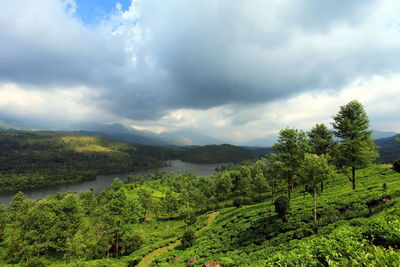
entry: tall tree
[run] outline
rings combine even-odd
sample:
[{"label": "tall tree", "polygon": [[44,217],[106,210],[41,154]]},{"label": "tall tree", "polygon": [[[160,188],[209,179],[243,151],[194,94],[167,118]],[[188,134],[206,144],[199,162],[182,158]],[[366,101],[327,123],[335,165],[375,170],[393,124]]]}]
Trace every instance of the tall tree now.
[{"label": "tall tree", "polygon": [[[312,152],[317,155],[327,155],[331,152],[333,148],[335,143],[333,139],[333,135],[332,131],[327,128],[324,124],[316,124],[307,134],[309,138],[309,142],[312,149]],[[323,192],[323,182],[321,179],[321,192]]]},{"label": "tall tree", "polygon": [[310,147],[307,140],[306,135],[303,131],[295,129],[286,128],[286,129],[281,130],[276,144],[274,144],[273,149],[279,151],[278,157],[280,161],[284,164],[285,168],[283,168],[284,176],[287,183],[287,190],[288,198],[291,199],[291,193],[294,188],[295,184],[295,176],[296,176],[301,163],[304,157],[304,154],[310,151]]},{"label": "tall tree", "polygon": [[167,214],[168,218],[170,218],[172,213],[178,210],[178,200],[170,190],[168,190],[165,195],[160,201],[160,204],[164,212]]},{"label": "tall tree", "polygon": [[341,106],[339,112],[333,117],[334,121],[332,124],[335,130],[334,133],[340,139],[336,155],[336,164],[342,168],[351,168],[351,179],[353,191],[356,187],[356,169],[364,168],[371,164],[378,156],[378,152],[376,151],[376,147],[371,137],[371,132],[369,129],[369,119],[361,103],[354,100],[343,106]]},{"label": "tall tree", "polygon": [[317,202],[318,186],[321,182],[326,180],[333,175],[333,171],[331,167],[328,162],[327,158],[324,154],[320,156],[313,154],[306,154],[301,166],[299,173],[300,179],[309,193],[313,195],[313,212],[314,222],[318,221],[317,220]]},{"label": "tall tree", "polygon": [[282,184],[283,180],[282,174],[283,176],[285,172],[285,167],[283,163],[279,160],[279,158],[277,154],[267,154],[266,157],[261,160],[263,161],[265,168],[264,175],[266,178],[270,187],[271,187],[271,203],[274,203],[274,200],[276,189]]}]

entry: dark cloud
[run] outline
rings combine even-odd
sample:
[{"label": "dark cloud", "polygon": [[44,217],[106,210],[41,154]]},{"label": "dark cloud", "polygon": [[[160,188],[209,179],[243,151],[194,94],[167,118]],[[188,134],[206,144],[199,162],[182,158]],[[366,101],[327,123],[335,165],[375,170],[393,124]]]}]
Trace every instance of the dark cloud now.
[{"label": "dark cloud", "polygon": [[[378,24],[371,22],[371,15],[378,4],[374,1],[319,1],[315,0],[293,1],[255,1],[223,0],[190,1],[184,0],[168,1],[158,0],[138,1],[133,7],[138,13],[130,18],[114,16],[97,28],[88,29],[76,19],[67,15],[62,4],[55,1],[35,1],[43,7],[37,10],[33,1],[16,0],[0,4],[2,12],[8,12],[5,17],[0,18],[0,77],[1,81],[27,84],[44,87],[81,85],[99,89],[100,95],[87,97],[87,101],[121,116],[137,120],[156,119],[173,109],[184,108],[204,109],[229,104],[254,104],[286,98],[303,91],[324,89],[337,90],[355,79],[376,74],[386,74],[399,71],[399,39],[384,33],[388,29],[380,29]],[[238,118],[236,123],[240,123],[247,118]],[[34,18],[40,16],[38,23]]]}]

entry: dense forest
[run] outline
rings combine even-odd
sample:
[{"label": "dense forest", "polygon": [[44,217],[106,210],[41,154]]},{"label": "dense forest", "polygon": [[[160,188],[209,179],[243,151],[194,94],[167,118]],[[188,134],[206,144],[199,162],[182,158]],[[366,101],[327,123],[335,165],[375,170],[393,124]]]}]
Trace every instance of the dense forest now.
[{"label": "dense forest", "polygon": [[174,174],[162,173],[153,174],[150,181],[139,175],[131,175],[124,185],[117,177],[110,188],[97,194],[92,192],[59,194],[39,200],[27,200],[22,193],[18,193],[7,207],[0,206],[0,264],[23,264],[27,266],[186,266],[317,266],[397,266],[400,261],[400,174],[397,166],[372,164],[378,156],[377,148],[371,138],[368,118],[360,103],[353,101],[340,108],[334,118],[332,132],[324,124],[318,124],[307,132],[291,128],[282,129],[277,142],[273,147],[276,152],[256,161],[249,161],[227,167],[214,175],[207,177],[198,177],[189,173]]},{"label": "dense forest", "polygon": [[236,163],[248,159],[258,159],[271,150],[265,149],[251,149],[228,145],[196,147],[176,147],[170,146],[166,147],[150,146],[128,143],[94,135],[70,133],[38,132],[0,131],[0,190],[17,190],[94,179],[96,175],[117,173],[154,168],[162,166],[164,161],[178,158],[188,162],[209,163],[216,163],[229,162]]},{"label": "dense forest", "polygon": [[0,131],[0,190],[11,190],[44,186],[70,182],[77,182],[90,179],[94,179],[96,175],[131,171],[162,166],[164,159],[174,157],[172,149],[156,149],[150,146],[142,146],[115,141],[101,137],[76,134],[58,133],[39,133],[8,131]]}]

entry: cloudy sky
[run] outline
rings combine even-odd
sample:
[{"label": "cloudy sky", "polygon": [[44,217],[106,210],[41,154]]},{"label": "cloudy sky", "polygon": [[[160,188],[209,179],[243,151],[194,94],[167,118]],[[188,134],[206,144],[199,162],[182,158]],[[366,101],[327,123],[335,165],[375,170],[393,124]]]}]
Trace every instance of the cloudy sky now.
[{"label": "cloudy sky", "polygon": [[400,0],[354,0],[332,1],[308,0],[168,0],[101,1],[89,0],[0,0],[0,116],[51,120],[117,122],[158,132],[189,128],[221,139],[240,142],[275,133],[286,126],[307,130],[317,122],[330,123],[339,106],[355,99],[363,103],[374,129],[400,132],[400,119],[398,115],[400,104]]}]

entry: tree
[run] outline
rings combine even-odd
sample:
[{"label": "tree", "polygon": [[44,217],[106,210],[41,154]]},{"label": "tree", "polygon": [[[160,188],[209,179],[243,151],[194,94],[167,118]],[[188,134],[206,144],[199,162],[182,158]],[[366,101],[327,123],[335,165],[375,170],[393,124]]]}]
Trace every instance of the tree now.
[{"label": "tree", "polygon": [[399,159],[395,161],[393,163],[393,170],[400,173],[400,159]]},{"label": "tree", "polygon": [[289,209],[289,199],[285,196],[279,196],[274,202],[275,210],[279,217],[284,223],[287,222],[286,215]]},{"label": "tree", "polygon": [[184,222],[186,226],[186,229],[188,229],[188,227],[196,222],[196,216],[195,211],[191,208],[186,206],[182,206],[179,211],[180,216],[182,217]]},{"label": "tree", "polygon": [[371,164],[378,156],[378,152],[376,151],[376,147],[371,137],[371,132],[369,129],[369,120],[365,111],[361,103],[357,101],[350,101],[347,105],[341,106],[339,112],[333,117],[334,121],[332,124],[335,130],[334,133],[340,139],[335,158],[337,166],[341,168],[350,168],[352,174],[351,179],[353,191],[356,187],[356,169],[364,168]]},{"label": "tree", "polygon": [[287,190],[288,198],[291,199],[291,192],[293,191],[295,184],[294,180],[304,156],[304,154],[310,151],[310,147],[306,138],[306,134],[300,130],[287,128],[282,130],[281,130],[276,144],[274,144],[273,149],[279,151],[278,157],[279,161],[283,162],[284,167],[282,170],[283,176],[287,183]]},{"label": "tree", "polygon": [[72,238],[68,238],[66,244],[66,252],[65,250],[64,258],[68,260],[69,261],[76,261],[80,260],[85,259],[86,253],[85,254],[86,245],[84,241],[85,241],[82,235],[80,230],[78,230]]},{"label": "tree", "polygon": [[284,165],[281,161],[280,162],[277,154],[269,154],[264,158],[262,159],[264,163],[265,167],[264,177],[265,176],[266,177],[269,184],[271,188],[271,203],[274,203],[274,198],[277,187],[282,184],[285,167]]},{"label": "tree", "polygon": [[176,211],[178,208],[178,201],[177,199],[169,189],[166,193],[165,197],[161,199],[160,204],[162,208],[167,214],[168,218],[170,218],[172,213]]},{"label": "tree", "polygon": [[323,154],[328,155],[334,145],[333,135],[332,131],[327,128],[324,124],[316,124],[307,134],[309,138],[309,145],[310,143],[312,153],[319,155]]},{"label": "tree", "polygon": [[142,236],[136,232],[129,229],[124,229],[123,234],[121,237],[121,255],[128,255],[134,251],[140,248],[144,242],[144,240]]},{"label": "tree", "polygon": [[[332,150],[335,144],[334,140],[333,139],[333,133],[323,124],[317,124],[307,133],[309,138],[309,143],[312,149],[312,152],[317,155],[329,155],[329,154]],[[323,181],[321,181],[321,192],[323,192]]]},{"label": "tree", "polygon": [[[400,159],[396,160],[393,162],[393,170],[400,173]],[[399,142],[400,142],[400,138],[395,139]]]},{"label": "tree", "polygon": [[138,199],[144,211],[144,221],[147,221],[148,218],[147,215],[155,212],[157,208],[157,204],[153,198],[152,196],[152,192],[149,189],[145,188],[141,188],[138,192]]},{"label": "tree", "polygon": [[322,182],[328,179],[332,176],[333,172],[331,167],[328,162],[327,158],[324,154],[320,156],[315,154],[305,154],[305,157],[302,163],[299,174],[302,182],[307,190],[313,197],[313,214],[314,222],[318,221],[317,220],[317,201],[318,185]]},{"label": "tree", "polygon": [[229,171],[225,171],[222,175],[219,176],[216,182],[216,191],[217,195],[220,200],[225,200],[230,197],[232,189],[233,189],[233,184],[231,176]]},{"label": "tree", "polygon": [[184,233],[181,240],[184,248],[188,248],[194,245],[195,238],[195,234],[193,230],[189,229],[187,229]]}]

